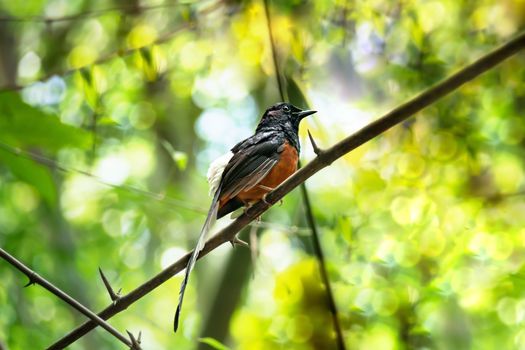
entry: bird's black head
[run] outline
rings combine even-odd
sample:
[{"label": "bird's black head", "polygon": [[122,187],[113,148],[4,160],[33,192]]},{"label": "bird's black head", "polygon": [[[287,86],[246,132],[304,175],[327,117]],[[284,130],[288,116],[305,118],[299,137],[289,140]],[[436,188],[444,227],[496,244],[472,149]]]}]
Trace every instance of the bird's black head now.
[{"label": "bird's black head", "polygon": [[273,105],[266,110],[257,128],[257,131],[268,129],[288,129],[292,130],[297,134],[300,122],[305,117],[315,113],[317,111],[309,110],[303,110],[289,103],[282,102]]}]

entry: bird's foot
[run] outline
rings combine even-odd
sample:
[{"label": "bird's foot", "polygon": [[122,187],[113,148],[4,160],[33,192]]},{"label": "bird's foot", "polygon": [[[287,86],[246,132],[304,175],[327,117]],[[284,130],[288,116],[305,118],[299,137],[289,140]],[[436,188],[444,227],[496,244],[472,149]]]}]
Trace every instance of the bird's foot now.
[{"label": "bird's foot", "polygon": [[266,193],[261,199],[262,202],[269,206],[271,206],[271,203],[267,201],[266,197],[267,195]]}]

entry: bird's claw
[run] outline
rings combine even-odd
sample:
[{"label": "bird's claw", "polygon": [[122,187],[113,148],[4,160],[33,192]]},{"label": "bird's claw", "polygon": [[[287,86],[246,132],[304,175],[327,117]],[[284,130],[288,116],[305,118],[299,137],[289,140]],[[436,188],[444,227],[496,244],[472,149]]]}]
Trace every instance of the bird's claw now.
[{"label": "bird's claw", "polygon": [[261,199],[262,202],[269,206],[271,206],[271,203],[267,201],[266,196],[268,195],[266,194],[265,193]]}]

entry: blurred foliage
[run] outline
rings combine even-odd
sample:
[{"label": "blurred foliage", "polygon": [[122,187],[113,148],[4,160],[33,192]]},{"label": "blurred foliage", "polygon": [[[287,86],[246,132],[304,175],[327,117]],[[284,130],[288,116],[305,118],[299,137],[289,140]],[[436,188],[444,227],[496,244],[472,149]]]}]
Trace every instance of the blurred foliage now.
[{"label": "blurred foliage", "polygon": [[[26,86],[19,92],[0,92],[0,246],[94,310],[104,308],[110,301],[98,276],[99,265],[116,288],[129,292],[192,248],[209,202],[204,174],[208,163],[237,142],[251,134],[263,109],[279,100],[262,1],[174,1],[0,0],[0,87]],[[525,65],[522,53],[399,126],[348,155],[308,181],[346,343],[348,349],[525,349]],[[280,63],[293,101],[303,94],[319,113],[302,124],[303,164],[315,156],[305,137],[308,128],[321,145],[327,147],[525,28],[524,0],[483,0],[272,1],[271,12]],[[239,277],[228,288],[240,290],[241,300],[218,300],[213,297],[222,280],[232,248],[222,247],[198,263],[186,297],[181,332],[174,336],[171,326],[180,280],[178,275],[110,321],[118,330],[142,331],[144,348],[333,349],[335,337],[298,193],[293,193],[263,217],[253,279]],[[24,275],[0,261],[0,341],[9,349],[39,349],[48,346],[85,319],[39,286],[24,288]],[[95,330],[72,345],[70,349],[121,349],[121,344],[102,330]],[[230,325],[228,333],[212,338],[204,333],[207,310],[220,303],[231,306],[217,316]]]}]

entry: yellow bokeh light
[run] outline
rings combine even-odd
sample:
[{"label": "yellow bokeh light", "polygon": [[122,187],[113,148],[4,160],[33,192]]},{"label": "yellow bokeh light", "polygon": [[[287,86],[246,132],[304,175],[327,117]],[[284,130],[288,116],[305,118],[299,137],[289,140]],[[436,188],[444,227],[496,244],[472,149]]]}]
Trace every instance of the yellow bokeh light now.
[{"label": "yellow bokeh light", "polygon": [[156,29],[151,26],[142,24],[134,27],[130,32],[127,39],[128,43],[131,48],[140,48],[152,44],[156,40],[158,35]]},{"label": "yellow bokeh light", "polygon": [[84,45],[80,45],[73,48],[73,50],[69,53],[68,57],[68,61],[71,68],[76,69],[84,67],[93,64],[97,58],[97,51],[95,47]]}]

